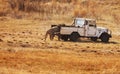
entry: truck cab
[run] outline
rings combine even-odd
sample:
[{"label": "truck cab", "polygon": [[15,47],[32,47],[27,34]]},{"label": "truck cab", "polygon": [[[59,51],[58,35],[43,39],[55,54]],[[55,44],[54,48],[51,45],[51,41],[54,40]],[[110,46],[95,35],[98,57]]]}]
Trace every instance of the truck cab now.
[{"label": "truck cab", "polygon": [[77,27],[78,27],[78,32],[81,32],[81,36],[86,36],[90,37],[91,36],[95,36],[96,34],[96,29],[97,31],[96,26],[96,21],[93,19],[89,19],[81,18],[78,18],[74,19],[74,24],[75,22],[74,26]]}]

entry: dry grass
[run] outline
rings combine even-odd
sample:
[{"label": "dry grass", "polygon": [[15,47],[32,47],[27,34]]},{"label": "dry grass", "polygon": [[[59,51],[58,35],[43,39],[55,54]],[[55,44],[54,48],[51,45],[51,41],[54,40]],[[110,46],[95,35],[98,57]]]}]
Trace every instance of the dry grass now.
[{"label": "dry grass", "polygon": [[10,73],[9,68],[15,69],[19,69],[14,71],[17,72],[15,71],[21,72],[23,69],[23,74],[24,72],[33,73],[40,73],[42,72],[46,74],[49,73],[60,73],[64,74],[69,73],[73,74],[72,73],[78,74],[76,73],[119,73],[120,66],[119,61],[120,63],[119,56],[120,55],[114,54],[114,56],[110,54],[104,55],[97,55],[93,53],[81,53],[80,55],[75,53],[63,53],[57,52],[59,53],[48,51],[50,52],[46,51],[27,51],[23,50],[23,51],[12,52],[4,51],[0,51],[1,52],[3,52],[0,54],[1,56],[1,62],[0,66],[3,67],[5,66],[8,67],[8,70]]},{"label": "dry grass", "polygon": [[[67,74],[65,73],[69,74],[88,73],[119,73],[120,66],[119,61],[120,63],[119,56],[120,55],[115,54],[114,56],[110,54],[104,55],[98,55],[91,53],[82,53],[79,55],[75,53],[63,53],[57,52],[59,53],[48,51],[42,51],[38,50],[40,51],[22,51],[14,52],[0,51],[1,58],[0,65],[2,67],[7,67],[9,68],[5,71],[9,71],[10,73],[14,72],[15,73],[19,73],[23,72],[24,74],[35,73],[45,73],[45,74],[50,73]],[[4,70],[3,68],[3,73],[5,73]],[[13,69],[13,71],[10,70]],[[14,70],[15,69],[17,70]]]},{"label": "dry grass", "polygon": [[[7,74],[11,73],[20,74],[38,74],[42,73],[43,74],[50,74],[54,73],[61,74],[66,74],[90,73],[119,73],[120,65],[120,59],[119,61],[120,53],[120,44],[119,35],[114,34],[113,37],[108,44],[101,43],[100,41],[96,42],[96,43],[86,39],[81,39],[81,41],[75,42],[77,43],[67,41],[69,42],[57,41],[56,37],[54,41],[50,41],[49,38],[45,43],[43,39],[46,31],[50,26],[50,24],[55,23],[57,22],[44,21],[32,20],[26,20],[6,18],[6,20],[2,21],[0,21],[3,24],[1,25],[0,26],[0,37],[2,40],[0,43],[0,66],[1,70],[0,73],[4,73]],[[115,28],[114,26],[111,28]]]},{"label": "dry grass", "polygon": [[[71,0],[71,2],[68,2],[68,0],[59,1],[55,0],[50,1],[44,0],[44,2],[40,2],[37,0],[30,2],[29,1],[25,2],[25,7],[21,8],[21,2],[17,2],[13,3],[13,7],[9,6],[9,4],[3,4],[7,2],[4,0],[0,0],[0,24],[1,22],[0,29],[0,73],[3,74],[57,74],[91,74],[97,73],[100,74],[119,74],[120,72],[120,58],[119,60],[120,54],[120,40],[119,23],[119,5],[120,1],[119,0],[113,1],[101,1],[99,0],[95,1],[93,0],[86,2],[78,0]],[[44,42],[44,38],[45,32],[49,29],[51,24],[57,24],[62,23],[71,24],[72,22],[72,17],[86,17],[95,18],[99,20],[97,22],[99,27],[100,26],[106,27],[112,30],[112,34],[113,38],[109,40],[111,41],[110,42],[106,44],[99,41],[97,42],[93,42],[87,39],[82,39],[77,42],[71,42],[57,41],[57,38],[54,39],[54,41],[50,41],[48,38],[46,42]],[[13,2],[17,0],[12,0]]]},{"label": "dry grass", "polygon": [[[67,18],[67,19],[71,17],[83,17],[94,18],[99,20],[103,19],[107,19],[104,17],[108,16],[111,16],[111,18],[115,18],[114,17],[110,15],[116,15],[116,10],[119,10],[119,5],[120,2],[118,1],[101,1],[97,0],[99,1],[91,0],[92,1],[84,0],[60,0],[62,1],[54,0],[42,1],[34,0],[36,1],[24,0],[26,1],[18,0],[14,0],[10,1],[12,0],[7,1],[5,0],[1,0],[1,8],[3,9],[0,9],[0,15],[3,16],[14,16],[13,18],[19,17],[23,18],[27,17],[25,18],[30,18],[30,17],[37,19],[35,18],[42,20],[53,20],[57,18],[55,17],[59,17],[58,20],[59,20],[61,16],[63,16]],[[33,14],[37,14],[38,15],[33,15]],[[34,17],[34,16],[38,16],[39,17]],[[114,8],[114,7],[118,7],[118,8]],[[69,11],[69,15],[68,13]],[[32,13],[32,17],[31,15]],[[119,14],[119,11],[118,12]],[[115,13],[112,13],[113,12]]]},{"label": "dry grass", "polygon": [[113,18],[115,23],[119,26],[120,21],[119,18],[120,20],[120,15],[118,14],[113,14]]}]

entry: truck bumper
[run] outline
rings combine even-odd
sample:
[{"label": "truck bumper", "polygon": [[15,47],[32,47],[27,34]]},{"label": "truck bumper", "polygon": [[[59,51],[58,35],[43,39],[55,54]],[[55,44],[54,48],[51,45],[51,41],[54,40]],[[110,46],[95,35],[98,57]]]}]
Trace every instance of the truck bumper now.
[{"label": "truck bumper", "polygon": [[113,35],[109,34],[109,37],[112,38],[112,36]]},{"label": "truck bumper", "polygon": [[109,30],[108,34],[111,39],[112,37],[112,32],[113,31]]}]

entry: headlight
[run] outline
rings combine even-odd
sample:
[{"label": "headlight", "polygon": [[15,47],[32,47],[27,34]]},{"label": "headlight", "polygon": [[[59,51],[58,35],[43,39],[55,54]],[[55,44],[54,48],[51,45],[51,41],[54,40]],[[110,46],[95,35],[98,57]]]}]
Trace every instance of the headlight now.
[{"label": "headlight", "polygon": [[109,30],[108,29],[108,34],[112,35],[110,34],[113,33]]}]

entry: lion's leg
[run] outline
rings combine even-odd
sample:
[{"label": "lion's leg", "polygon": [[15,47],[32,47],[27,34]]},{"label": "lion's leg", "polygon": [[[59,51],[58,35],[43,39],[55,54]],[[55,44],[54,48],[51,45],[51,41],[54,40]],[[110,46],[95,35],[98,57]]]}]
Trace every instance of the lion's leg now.
[{"label": "lion's leg", "polygon": [[53,35],[50,35],[50,40],[53,40]]},{"label": "lion's leg", "polygon": [[46,33],[45,37],[45,41],[46,41],[48,34]]},{"label": "lion's leg", "polygon": [[60,41],[61,36],[62,35],[58,34],[58,40]]}]

